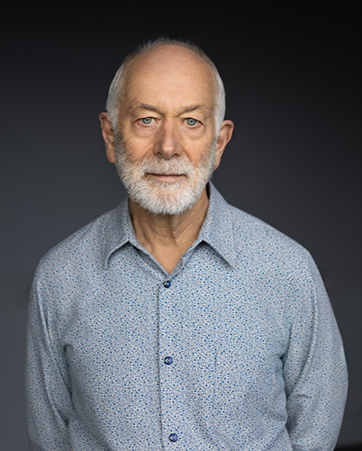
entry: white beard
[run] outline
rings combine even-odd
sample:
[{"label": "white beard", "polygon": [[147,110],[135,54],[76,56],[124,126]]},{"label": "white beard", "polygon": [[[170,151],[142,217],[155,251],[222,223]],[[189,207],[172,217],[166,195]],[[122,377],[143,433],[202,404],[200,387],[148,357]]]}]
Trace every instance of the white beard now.
[{"label": "white beard", "polygon": [[[216,139],[202,158],[200,164],[195,166],[183,155],[166,159],[159,155],[136,162],[132,160],[122,144],[120,136],[115,136],[116,161],[115,165],[119,176],[132,200],[140,205],[144,209],[156,215],[179,215],[194,205],[201,195],[212,175],[214,168],[216,148]],[[183,174],[181,178],[174,182],[161,182],[148,174]]]}]

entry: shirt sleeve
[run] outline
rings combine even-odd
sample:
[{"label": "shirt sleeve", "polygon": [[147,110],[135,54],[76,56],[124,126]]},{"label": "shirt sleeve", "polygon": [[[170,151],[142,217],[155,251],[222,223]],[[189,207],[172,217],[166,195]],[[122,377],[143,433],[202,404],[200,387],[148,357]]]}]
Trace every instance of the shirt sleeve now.
[{"label": "shirt sleeve", "polygon": [[291,328],[289,347],[284,359],[284,374],[288,416],[287,428],[293,445],[293,450],[303,451],[307,450],[332,451],[336,445],[342,421],[346,399],[348,381],[346,364],[342,341],[327,293],[322,279],[312,258],[308,254],[308,267],[306,280],[299,281],[299,292],[304,294],[297,295],[297,306]]},{"label": "shirt sleeve", "polygon": [[26,376],[26,411],[29,443],[32,450],[44,450],[70,451],[71,445],[67,430],[67,423],[72,411],[70,384],[67,379],[64,367],[61,362],[62,358],[55,342],[51,328],[51,320],[47,312],[48,307],[47,303],[49,292],[37,273],[33,282],[29,304],[27,335]]}]

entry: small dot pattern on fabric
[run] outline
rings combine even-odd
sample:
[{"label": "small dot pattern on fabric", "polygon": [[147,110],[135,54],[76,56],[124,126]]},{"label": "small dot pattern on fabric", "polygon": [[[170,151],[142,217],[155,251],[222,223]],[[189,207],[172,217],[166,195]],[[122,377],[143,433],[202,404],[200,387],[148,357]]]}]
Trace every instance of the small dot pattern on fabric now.
[{"label": "small dot pattern on fabric", "polygon": [[303,247],[258,219],[227,204],[211,182],[208,212],[198,238],[184,255],[172,273],[168,274],[135,237],[126,199],[115,209],[100,217],[59,244],[43,257],[35,274],[29,307],[26,380],[27,418],[31,450],[63,451],[169,450],[202,451],[240,450],[251,451],[332,450],[338,438],[347,391],[347,373],[341,337],[320,275],[311,256]]}]

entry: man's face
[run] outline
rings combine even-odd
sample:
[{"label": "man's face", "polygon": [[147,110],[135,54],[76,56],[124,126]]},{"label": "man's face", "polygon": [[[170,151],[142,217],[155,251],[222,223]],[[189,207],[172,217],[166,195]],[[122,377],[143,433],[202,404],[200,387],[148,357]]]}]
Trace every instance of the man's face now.
[{"label": "man's face", "polygon": [[159,48],[140,56],[132,63],[128,70],[119,113],[119,133],[115,140],[117,170],[131,198],[143,207],[155,214],[179,214],[192,206],[200,196],[215,167],[216,159],[215,120],[215,104],[216,84],[211,69],[203,60],[189,51],[179,47],[168,46]]},{"label": "man's face", "polygon": [[143,208],[155,214],[179,214],[192,206],[201,195],[213,171],[220,162],[221,154],[218,150],[215,126],[215,108],[216,82],[210,68],[201,58],[184,48],[172,46],[164,46],[150,51],[136,58],[127,70],[119,114],[119,131],[115,137],[115,163],[119,174],[132,200],[136,202]]}]

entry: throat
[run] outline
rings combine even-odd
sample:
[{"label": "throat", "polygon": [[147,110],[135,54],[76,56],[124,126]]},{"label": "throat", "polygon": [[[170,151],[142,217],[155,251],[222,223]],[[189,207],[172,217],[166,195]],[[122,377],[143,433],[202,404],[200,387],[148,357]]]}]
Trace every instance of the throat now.
[{"label": "throat", "polygon": [[[167,253],[163,252],[158,253],[156,252],[151,252],[158,262],[164,269],[168,274],[171,274],[181,259],[184,254],[184,252],[176,252],[178,251],[170,252],[168,249]],[[185,253],[186,251],[188,249],[185,249]]]},{"label": "throat", "polygon": [[130,201],[130,212],[136,236],[138,240],[156,259],[167,272],[171,273],[186,251],[197,238],[206,215],[208,206],[208,198],[206,188],[193,207],[179,215],[154,215],[141,208],[137,203]]}]

